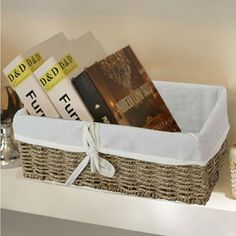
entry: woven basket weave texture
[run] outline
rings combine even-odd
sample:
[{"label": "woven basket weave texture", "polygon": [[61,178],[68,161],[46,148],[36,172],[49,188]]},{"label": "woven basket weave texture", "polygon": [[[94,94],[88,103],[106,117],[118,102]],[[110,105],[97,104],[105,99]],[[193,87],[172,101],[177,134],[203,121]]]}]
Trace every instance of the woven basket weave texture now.
[{"label": "woven basket weave texture", "polygon": [[[218,178],[218,172],[227,149],[227,142],[225,141],[218,153],[208,162],[206,166],[188,165],[180,166],[159,164],[137,160],[119,157],[113,155],[99,154],[104,158],[110,162],[115,168],[116,172],[113,178],[104,177],[98,173],[91,174],[89,164],[75,181],[73,185],[82,186],[86,186],[94,188],[144,197],[164,199],[174,201],[179,201],[191,204],[206,204]],[[20,149],[24,176],[29,178],[53,181],[61,183],[64,183],[81,161],[85,158],[86,154],[82,153],[69,152],[25,143],[20,143]]]}]

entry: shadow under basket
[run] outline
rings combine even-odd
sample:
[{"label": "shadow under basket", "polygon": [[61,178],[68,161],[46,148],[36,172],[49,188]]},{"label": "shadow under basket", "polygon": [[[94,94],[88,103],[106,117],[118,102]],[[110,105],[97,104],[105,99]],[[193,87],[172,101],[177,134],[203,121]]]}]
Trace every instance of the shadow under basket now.
[{"label": "shadow under basket", "polygon": [[[98,173],[92,174],[88,165],[73,184],[77,186],[83,186],[131,195],[142,197],[155,198],[184,202],[190,204],[204,204],[208,201],[219,176],[218,172],[223,162],[224,157],[227,151],[227,141],[225,141],[216,155],[210,159],[206,166],[190,165],[173,165],[159,164],[137,160],[111,155],[100,154],[100,156],[106,159],[115,167],[116,171],[114,177],[110,178],[102,176]],[[70,152],[20,142],[20,151],[22,160],[23,172],[24,176],[28,178],[52,181],[64,183],[78,165],[85,157],[86,153]]]}]

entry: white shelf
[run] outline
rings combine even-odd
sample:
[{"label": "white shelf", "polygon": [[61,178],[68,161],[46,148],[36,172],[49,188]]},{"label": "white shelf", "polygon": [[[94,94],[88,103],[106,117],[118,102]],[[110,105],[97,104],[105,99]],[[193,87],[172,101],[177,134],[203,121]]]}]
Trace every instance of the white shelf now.
[{"label": "white shelf", "polygon": [[[46,183],[41,181],[26,179],[22,176],[21,168],[15,168],[17,169],[3,170],[1,172],[2,194],[1,207],[6,209],[69,220],[89,223],[143,232],[165,235],[192,235],[218,235],[231,236],[235,235],[236,211],[236,200],[231,198],[229,176],[227,175],[221,175],[218,183],[209,201],[206,206],[190,205],[160,200],[149,199],[129,196],[102,191],[83,188],[71,187],[66,187],[62,185]],[[227,173],[227,166],[225,165],[221,173]]]}]

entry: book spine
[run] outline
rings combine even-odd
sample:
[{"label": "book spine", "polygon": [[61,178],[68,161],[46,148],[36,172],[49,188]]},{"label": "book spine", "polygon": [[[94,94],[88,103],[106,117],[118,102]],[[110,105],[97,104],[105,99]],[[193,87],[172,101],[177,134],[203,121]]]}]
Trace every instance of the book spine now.
[{"label": "book spine", "polygon": [[89,77],[89,76],[85,71],[76,77],[72,79],[72,83],[75,88],[94,119],[95,122],[105,123],[118,124],[117,120],[109,108],[101,95],[98,91],[96,87]]},{"label": "book spine", "polygon": [[67,71],[64,67],[62,61],[57,62],[54,57],[49,58],[39,69],[34,72],[40,84],[51,100],[63,119],[76,120],[93,121],[92,117],[82,100],[73,86],[70,79],[67,75],[71,69],[75,67],[76,65],[74,60],[68,60]]},{"label": "book spine", "polygon": [[[22,59],[24,57],[18,56],[8,67],[4,69],[4,73],[13,88],[16,92],[27,111],[32,115],[39,116],[44,116],[54,118],[59,118],[60,116],[56,109],[51,102],[35,78],[29,63],[27,59]],[[36,61],[38,53],[35,53],[35,55],[31,55],[31,58],[36,58],[35,61]]]}]

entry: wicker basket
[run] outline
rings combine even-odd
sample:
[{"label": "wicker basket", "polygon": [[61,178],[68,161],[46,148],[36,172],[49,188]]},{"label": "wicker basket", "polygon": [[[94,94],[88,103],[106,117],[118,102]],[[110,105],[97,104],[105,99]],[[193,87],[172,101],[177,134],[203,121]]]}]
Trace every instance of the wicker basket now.
[{"label": "wicker basket", "polygon": [[231,180],[232,194],[235,199],[236,197],[236,141],[230,150],[230,166]]},{"label": "wicker basket", "polygon": [[20,142],[20,147],[24,176],[30,178],[59,182],[68,185],[73,184],[79,186],[84,186],[143,197],[157,198],[194,204],[205,204],[208,200],[218,178],[218,172],[226,152],[226,139],[229,128],[227,112],[227,94],[225,88],[218,86],[213,86],[164,82],[155,82],[161,95],[181,128],[182,133],[159,132],[151,130],[125,126],[111,125],[89,122],[65,120],[30,116],[25,110],[20,110],[14,117],[13,125],[15,138]]},{"label": "wicker basket", "polygon": [[[94,188],[144,197],[157,198],[183,202],[191,204],[206,204],[218,178],[218,172],[226,152],[227,142],[225,141],[218,153],[208,162],[206,166],[188,165],[182,166],[166,165],[153,163],[131,159],[123,158],[118,156],[106,155],[102,154],[100,155],[114,165],[116,172],[114,178],[109,178],[98,174],[92,174],[88,165],[74,183],[76,186],[86,186]],[[72,172],[84,158],[86,154],[84,153],[67,152],[55,149],[24,143],[20,143],[20,149],[22,160],[23,170],[24,176],[29,178],[53,181],[61,183],[65,182]]]}]

